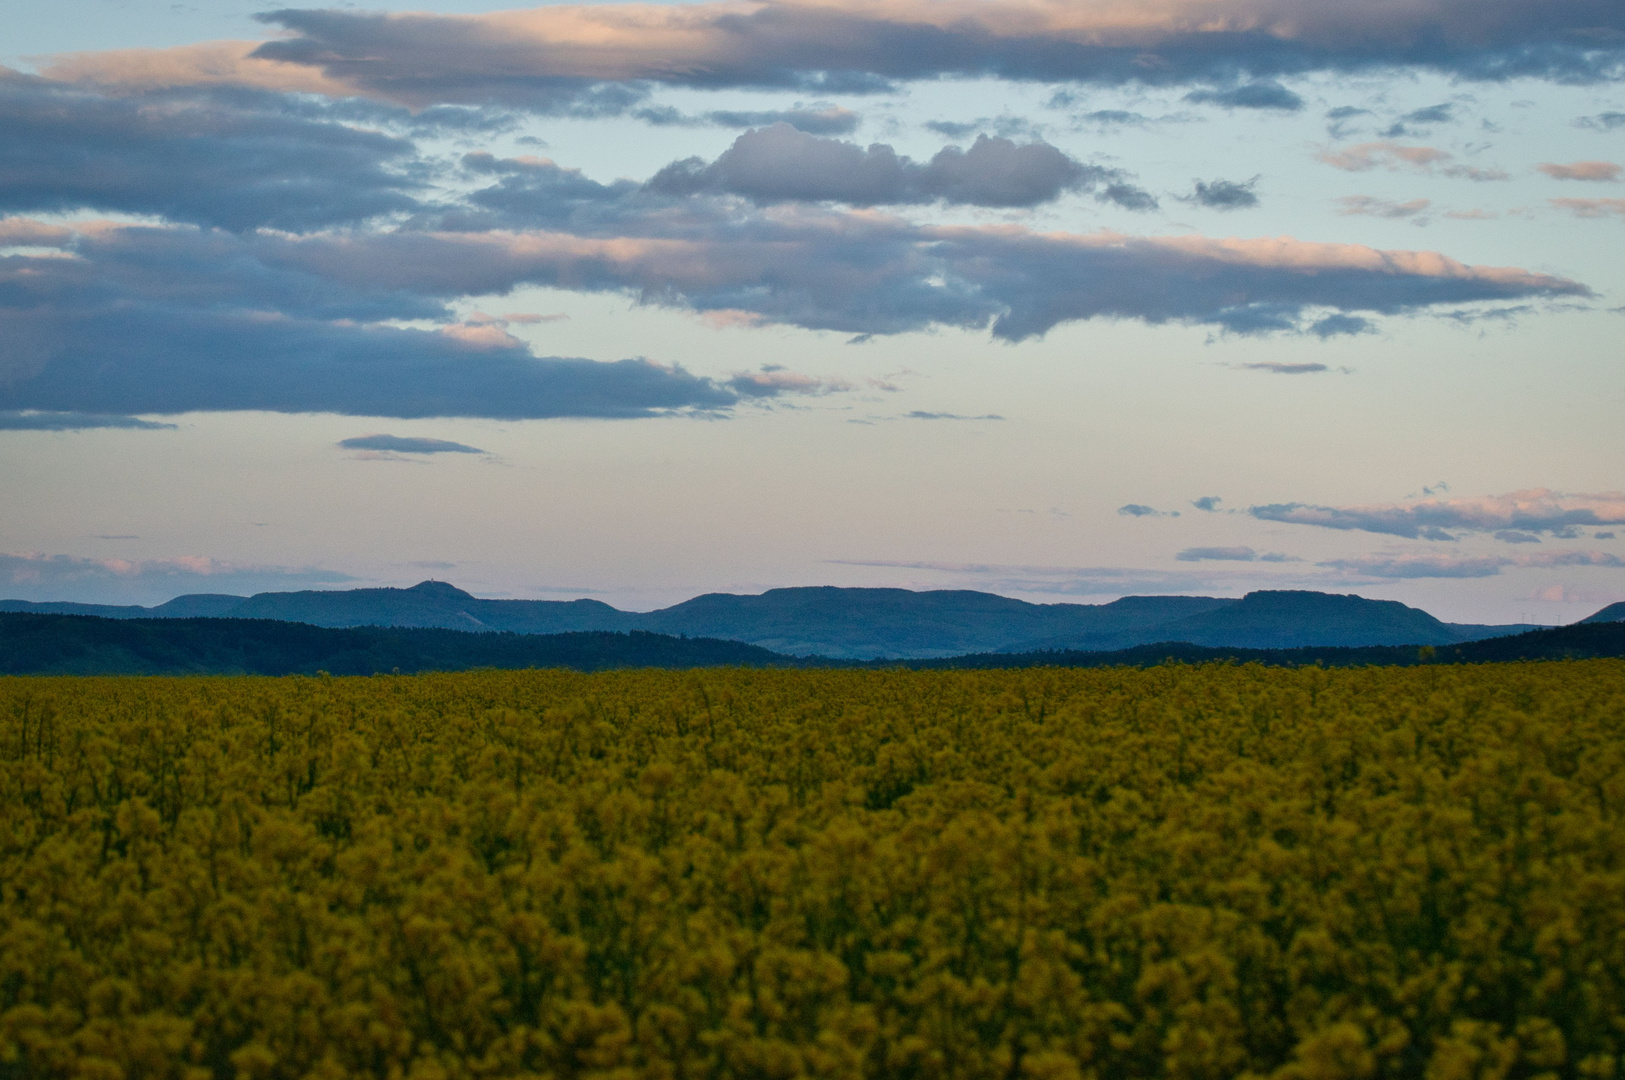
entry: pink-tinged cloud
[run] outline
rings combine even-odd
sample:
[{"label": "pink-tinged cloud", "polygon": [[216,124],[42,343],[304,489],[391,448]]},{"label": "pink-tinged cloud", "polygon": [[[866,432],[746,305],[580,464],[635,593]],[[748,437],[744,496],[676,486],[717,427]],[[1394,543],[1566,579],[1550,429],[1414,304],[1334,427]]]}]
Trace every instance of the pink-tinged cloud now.
[{"label": "pink-tinged cloud", "polygon": [[257,57],[253,55],[263,42],[226,40],[157,49],[130,49],[58,54],[43,65],[41,73],[50,80],[132,90],[189,86],[228,86],[294,93],[308,93],[336,97],[355,96],[357,88],[341,80],[328,77],[318,67]]},{"label": "pink-tinged cloud", "polygon": [[1556,492],[1548,489],[1531,489],[1502,495],[1473,498],[1438,497],[1414,502],[1333,507],[1293,503],[1250,507],[1249,514],[1263,520],[1435,540],[1455,540],[1458,533],[1479,533],[1509,530],[1573,537],[1578,526],[1625,524],[1625,494],[1618,492],[1590,494]]},{"label": "pink-tinged cloud", "polygon": [[75,231],[64,226],[50,225],[28,218],[0,218],[0,247],[26,247],[65,248],[71,243]]},{"label": "pink-tinged cloud", "polygon": [[1567,211],[1580,218],[1603,218],[1611,215],[1625,217],[1625,198],[1599,198],[1595,199],[1573,198],[1553,198],[1548,201],[1556,208]]},{"label": "pink-tinged cloud", "polygon": [[1411,199],[1403,202],[1362,195],[1340,197],[1336,201],[1339,205],[1338,213],[1342,216],[1369,216],[1390,219],[1415,218],[1426,213],[1431,205],[1431,200],[1425,198]]},{"label": "pink-tinged cloud", "polygon": [[1605,161],[1581,161],[1568,164],[1542,163],[1536,167],[1539,171],[1554,179],[1595,182],[1618,182],[1625,174],[1625,168],[1618,164]]},{"label": "pink-tinged cloud", "polygon": [[1613,0],[1478,0],[1408,0],[1402,3],[1327,3],[1320,0],[927,0],[726,0],[721,3],[556,5],[478,15],[381,14],[326,10],[282,10],[264,16],[288,34],[246,53],[241,42],[216,42],[179,49],[75,55],[48,69],[52,76],[140,86],[222,83],[326,93],[363,93],[417,106],[443,101],[557,101],[570,84],[659,82],[700,86],[873,87],[874,81],[983,74],[1029,80],[1234,84],[1238,76],[1260,80],[1307,71],[1418,66],[1481,79],[1529,75],[1580,81],[1617,77],[1625,15]]},{"label": "pink-tinged cloud", "polygon": [[1391,171],[1407,168],[1448,177],[1482,181],[1505,180],[1511,178],[1504,170],[1448,163],[1455,159],[1452,154],[1434,147],[1402,145],[1387,139],[1360,144],[1340,150],[1325,148],[1316,154],[1316,159],[1335,168],[1351,172],[1363,172],[1381,168]]}]

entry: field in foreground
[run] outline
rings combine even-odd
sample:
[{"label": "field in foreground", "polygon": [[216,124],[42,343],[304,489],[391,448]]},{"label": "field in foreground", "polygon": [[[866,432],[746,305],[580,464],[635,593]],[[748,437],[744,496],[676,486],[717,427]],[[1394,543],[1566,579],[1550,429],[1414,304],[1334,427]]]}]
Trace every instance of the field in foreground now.
[{"label": "field in foreground", "polygon": [[346,679],[0,679],[0,1078],[593,1077],[1075,1078],[1533,1080],[1625,1076],[1625,661],[1335,671],[1226,666],[970,672],[500,672]]}]

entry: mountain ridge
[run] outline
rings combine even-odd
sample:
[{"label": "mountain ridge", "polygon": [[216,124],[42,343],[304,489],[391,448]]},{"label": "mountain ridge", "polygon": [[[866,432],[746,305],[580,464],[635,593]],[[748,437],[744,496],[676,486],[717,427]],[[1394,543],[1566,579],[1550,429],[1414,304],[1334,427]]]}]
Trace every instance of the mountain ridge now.
[{"label": "mountain ridge", "polygon": [[330,628],[386,627],[540,634],[636,631],[737,641],[789,655],[816,655],[839,659],[923,659],[985,653],[1023,653],[1061,650],[1103,652],[1166,641],[1185,641],[1197,646],[1259,648],[1449,644],[1535,629],[1529,625],[1450,624],[1400,602],[1301,590],[1259,590],[1240,598],[1185,596],[1129,596],[1103,604],[1040,604],[973,590],[870,589],[817,586],[772,589],[760,594],[707,593],[653,612],[627,612],[597,600],[496,600],[479,598],[451,584],[431,579],[410,587],[266,592],[243,598],[220,594],[186,594],[154,607],[0,601],[0,611],[88,615],[116,619],[210,618],[267,619]]}]

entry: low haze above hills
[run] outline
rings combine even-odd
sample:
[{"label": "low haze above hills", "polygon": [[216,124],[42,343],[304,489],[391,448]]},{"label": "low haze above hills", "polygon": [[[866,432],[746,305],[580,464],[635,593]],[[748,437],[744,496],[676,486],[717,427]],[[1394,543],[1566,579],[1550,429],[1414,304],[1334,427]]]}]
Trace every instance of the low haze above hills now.
[{"label": "low haze above hills", "polygon": [[[373,626],[544,634],[641,631],[742,642],[791,656],[816,655],[839,659],[924,659],[978,653],[1021,653],[1050,650],[1104,652],[1161,642],[1188,642],[1198,646],[1264,649],[1450,644],[1532,630],[1534,626],[1449,624],[1398,602],[1305,591],[1259,591],[1238,599],[1185,596],[1129,596],[1104,605],[1035,604],[983,592],[819,587],[773,589],[758,595],[708,594],[651,613],[625,612],[595,600],[549,601],[480,599],[447,583],[429,580],[412,587],[266,593],[246,597],[211,594],[181,596],[152,608],[0,600],[0,611],[92,615],[115,619],[194,618],[264,619],[334,628]],[[1586,621],[1625,620],[1625,604],[1614,604]]]}]

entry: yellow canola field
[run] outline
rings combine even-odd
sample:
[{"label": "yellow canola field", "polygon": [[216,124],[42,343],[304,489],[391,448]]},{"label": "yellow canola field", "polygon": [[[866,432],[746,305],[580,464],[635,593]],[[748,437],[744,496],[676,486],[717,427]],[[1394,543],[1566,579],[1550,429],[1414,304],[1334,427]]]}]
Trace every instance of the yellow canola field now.
[{"label": "yellow canola field", "polygon": [[1355,1080],[1625,1079],[1625,663],[1333,670],[1225,666],[973,672],[492,672],[383,678],[0,679],[0,1078],[592,1077],[607,1080],[828,1077]]}]

